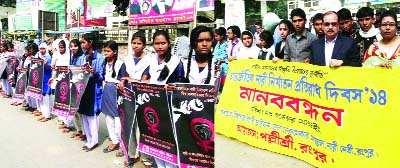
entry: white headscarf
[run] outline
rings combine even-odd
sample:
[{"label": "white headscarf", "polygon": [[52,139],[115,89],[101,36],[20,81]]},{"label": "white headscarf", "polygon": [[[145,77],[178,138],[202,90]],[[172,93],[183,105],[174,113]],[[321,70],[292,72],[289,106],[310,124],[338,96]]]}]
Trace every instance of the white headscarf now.
[{"label": "white headscarf", "polygon": [[40,59],[41,57],[43,60],[44,56],[49,55],[48,46],[47,44],[43,42],[43,44],[42,42],[39,46],[39,49],[41,48],[45,48],[46,51],[44,55],[43,56],[40,52],[40,50],[38,55]]}]

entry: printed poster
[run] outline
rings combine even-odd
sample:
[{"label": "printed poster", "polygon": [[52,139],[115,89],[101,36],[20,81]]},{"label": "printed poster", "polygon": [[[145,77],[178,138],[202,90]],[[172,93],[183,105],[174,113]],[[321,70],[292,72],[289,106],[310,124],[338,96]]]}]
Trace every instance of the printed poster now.
[{"label": "printed poster", "polygon": [[18,76],[16,85],[15,90],[15,92],[12,99],[13,99],[13,102],[22,103],[23,103],[25,96],[26,84],[28,83],[27,79],[28,75],[28,69],[21,69],[21,70]]},{"label": "printed poster", "polygon": [[136,98],[136,103],[137,107],[136,112],[137,120],[140,132],[139,151],[173,164],[178,165],[177,148],[173,130],[172,120],[168,103],[166,91],[163,85],[158,85],[139,83],[133,83],[133,86]]},{"label": "printed poster", "polygon": [[214,136],[215,138],[214,125],[215,89],[213,85],[203,85],[181,84],[176,84],[176,89],[173,93],[172,98],[172,108],[173,118],[179,151],[180,168],[184,168],[199,167],[197,168],[208,167],[215,167],[214,156]]},{"label": "printed poster", "polygon": [[26,92],[28,96],[37,99],[41,99],[43,95],[42,96],[43,80],[44,60],[39,58],[35,58],[31,59],[31,64],[29,74],[29,80]]},{"label": "printed poster", "polygon": [[194,20],[194,12],[195,0],[130,0],[129,11],[129,25],[153,25],[174,23],[185,22],[189,22]]},{"label": "printed poster", "polygon": [[65,117],[69,117],[70,105],[71,96],[70,85],[70,77],[69,73],[70,73],[68,66],[58,66],[57,68],[56,75],[56,79],[52,82],[56,82],[54,104],[52,111],[53,114],[58,115]]},{"label": "printed poster", "polygon": [[124,91],[118,90],[117,93],[117,100],[119,117],[121,121],[121,144],[125,157],[126,160],[128,160],[128,146],[130,146],[129,141],[130,143],[130,138],[136,138],[136,134],[134,124],[136,119],[135,104],[135,95],[133,91],[127,88],[124,88]]},{"label": "printed poster", "polygon": [[70,110],[69,115],[66,120],[72,120],[79,108],[80,102],[81,104],[81,99],[85,91],[88,81],[90,77],[90,73],[87,71],[87,67],[85,66],[69,66],[70,71],[69,75],[70,81],[70,88],[71,86],[70,93]]},{"label": "printed poster", "polygon": [[[15,73],[16,75],[15,71],[16,67],[14,63],[13,64],[13,60],[10,59],[10,60],[7,66],[7,82],[11,84],[9,85],[14,85],[15,83]],[[15,58],[14,59],[15,61]]]}]

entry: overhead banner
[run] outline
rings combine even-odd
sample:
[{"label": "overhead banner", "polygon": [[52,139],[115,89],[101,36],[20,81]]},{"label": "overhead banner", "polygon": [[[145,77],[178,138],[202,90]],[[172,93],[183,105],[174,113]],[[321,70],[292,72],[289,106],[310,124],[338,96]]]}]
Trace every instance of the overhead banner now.
[{"label": "overhead banner", "polygon": [[52,109],[52,113],[56,115],[61,115],[59,116],[67,117],[69,116],[70,106],[71,95],[70,86],[70,79],[69,70],[68,66],[58,66],[57,69],[56,74],[56,78],[54,82],[58,82],[56,83],[55,92],[54,105]]},{"label": "overhead banner", "polygon": [[139,151],[173,164],[178,165],[177,148],[172,124],[172,120],[167,99],[166,89],[165,91],[164,85],[158,85],[139,83],[133,83],[133,86],[136,98],[136,113],[138,125],[140,132]]},{"label": "overhead banner", "polygon": [[26,92],[27,95],[36,99],[41,99],[43,95],[42,96],[43,80],[43,74],[44,64],[44,60],[39,58],[35,58],[31,59],[31,64],[29,74],[29,80]]},{"label": "overhead banner", "polygon": [[136,138],[136,131],[134,125],[136,116],[135,107],[135,95],[133,91],[129,89],[125,88],[124,87],[124,91],[118,90],[117,93],[117,100],[119,117],[121,121],[121,144],[124,154],[126,160],[128,160],[128,152],[129,154],[128,147],[132,144],[128,144],[130,143],[130,138]]},{"label": "overhead banner", "polygon": [[15,30],[31,30],[33,29],[32,24],[32,7],[36,6],[36,0],[16,0],[16,7],[15,26]]},{"label": "overhead banner", "polygon": [[81,26],[82,28],[84,25],[85,19],[84,14],[85,8],[84,4],[84,0],[67,0],[67,12],[66,10],[67,16],[67,23],[66,28],[72,28]]},{"label": "overhead banner", "polygon": [[115,7],[112,0],[87,0],[87,19],[91,19],[103,17],[111,17],[112,15],[113,10],[114,12]]},{"label": "overhead banner", "polygon": [[23,103],[25,96],[26,85],[27,83],[28,69],[21,69],[21,70],[18,76],[16,85],[15,90],[15,92],[13,96],[13,102],[22,103]]},{"label": "overhead banner", "polygon": [[238,26],[240,29],[241,30],[245,30],[246,26],[245,21],[245,9],[244,0],[225,0],[225,27],[228,27],[234,25]]},{"label": "overhead banner", "polygon": [[79,106],[81,102],[82,95],[84,94],[88,81],[90,77],[90,73],[87,71],[87,67],[85,66],[69,66],[70,74],[69,72],[70,84],[70,88],[71,86],[70,93],[70,110],[69,114],[66,119],[68,120],[72,120],[79,108]]},{"label": "overhead banner", "polygon": [[398,141],[397,134],[392,130],[398,130],[399,108],[400,100],[398,96],[400,92],[396,84],[400,82],[400,78],[395,75],[400,73],[400,69],[342,67],[333,69],[326,67],[300,63],[287,63],[258,60],[238,60],[231,63],[222,95],[216,111],[215,126],[217,132],[263,149],[295,157],[305,161],[317,167],[341,168],[346,167],[400,167],[400,163],[397,161]]},{"label": "overhead banner", "polygon": [[195,0],[130,0],[129,13],[129,25],[151,25],[166,24],[184,22],[189,22],[194,20],[194,12]]},{"label": "overhead banner", "polygon": [[215,167],[214,154],[214,139],[215,135],[214,130],[214,118],[215,96],[216,91],[213,85],[203,85],[181,84],[176,84],[176,89],[173,93],[172,98],[172,108],[173,118],[179,151],[180,168],[203,167]]}]

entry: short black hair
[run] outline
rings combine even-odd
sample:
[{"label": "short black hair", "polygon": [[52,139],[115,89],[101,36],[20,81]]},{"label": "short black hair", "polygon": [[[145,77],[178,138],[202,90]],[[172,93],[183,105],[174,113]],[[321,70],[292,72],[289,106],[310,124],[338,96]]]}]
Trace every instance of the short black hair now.
[{"label": "short black hair", "polygon": [[284,19],[282,20],[281,20],[278,26],[282,24],[285,24],[287,27],[289,31],[289,34],[292,34],[295,30],[293,25],[289,20],[285,19]]},{"label": "short black hair", "polygon": [[229,26],[227,30],[231,29],[233,34],[236,35],[237,38],[241,38],[241,32],[239,27],[235,25],[231,26]]},{"label": "short black hair", "polygon": [[[249,36],[253,39],[254,38],[252,33],[250,31],[246,30],[242,32],[241,36],[243,37],[244,35],[248,35]],[[243,39],[242,38],[242,40],[243,40]]]},{"label": "short black hair", "polygon": [[342,20],[352,20],[352,18],[350,10],[346,8],[341,8],[343,9],[340,9],[337,13],[339,21]]},{"label": "short black hair", "polygon": [[374,17],[374,10],[372,8],[368,7],[364,7],[360,8],[357,12],[356,17],[359,18],[357,19],[362,18],[370,16],[370,17]]},{"label": "short black hair", "polygon": [[312,18],[312,23],[315,23],[315,21],[320,20],[322,21],[323,19],[323,14],[322,13],[319,13],[315,14]]},{"label": "short black hair", "polygon": [[255,25],[262,26],[261,22],[257,21],[255,24]]},{"label": "short black hair", "polygon": [[259,34],[260,39],[264,40],[266,43],[267,44],[265,48],[270,48],[274,43],[274,41],[272,33],[268,31],[264,30],[265,31],[262,31],[260,35]]},{"label": "short black hair", "polygon": [[220,36],[221,36],[226,39],[227,34],[226,36],[227,32],[226,29],[224,27],[220,27],[216,29],[215,28],[215,33]]},{"label": "short black hair", "polygon": [[382,24],[382,19],[385,17],[392,17],[395,21],[397,27],[397,18],[396,13],[392,10],[385,10],[387,11],[383,11],[380,17],[379,23]]},{"label": "short black hair", "polygon": [[290,15],[292,20],[294,16],[298,16],[304,19],[305,21],[306,19],[306,15],[304,11],[304,10],[301,9],[301,8],[297,8],[292,10]]}]

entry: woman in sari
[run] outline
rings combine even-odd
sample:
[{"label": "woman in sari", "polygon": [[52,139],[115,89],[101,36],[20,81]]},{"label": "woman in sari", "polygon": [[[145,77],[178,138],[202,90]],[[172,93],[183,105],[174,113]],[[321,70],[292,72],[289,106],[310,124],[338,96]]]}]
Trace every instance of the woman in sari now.
[{"label": "woman in sari", "polygon": [[397,18],[395,13],[391,11],[386,11],[381,15],[380,26],[380,30],[383,37],[381,41],[373,43],[368,49],[365,55],[363,62],[363,66],[370,67],[381,67],[390,68],[394,66],[400,66],[400,38],[396,35],[397,29]]}]

